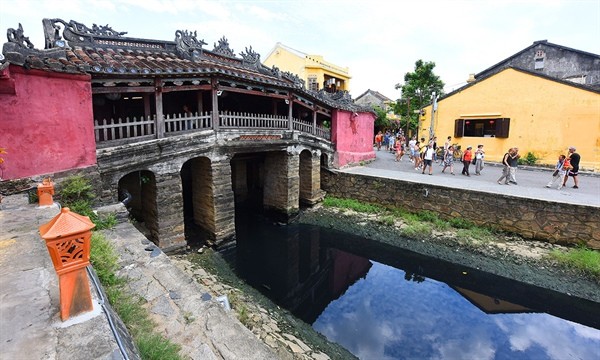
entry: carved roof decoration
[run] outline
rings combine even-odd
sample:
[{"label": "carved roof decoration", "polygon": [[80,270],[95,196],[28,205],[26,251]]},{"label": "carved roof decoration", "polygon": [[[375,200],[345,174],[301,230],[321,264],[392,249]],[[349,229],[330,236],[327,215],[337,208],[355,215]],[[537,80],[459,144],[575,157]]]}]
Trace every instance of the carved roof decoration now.
[{"label": "carved roof decoration", "polygon": [[25,35],[20,23],[18,29],[8,29],[7,35],[8,41],[3,47],[4,62],[28,68],[57,72],[80,74],[85,73],[91,75],[94,82],[105,80],[115,81],[121,79],[125,83],[147,81],[157,77],[182,78],[216,76],[240,82],[251,83],[291,90],[332,107],[355,111],[372,111],[353,104],[348,93],[342,94],[333,94],[308,90],[303,80],[298,75],[288,72],[283,72],[277,67],[268,68],[260,62],[260,56],[250,45],[237,57],[230,47],[227,39],[222,36],[212,51],[202,48],[208,43],[198,39],[196,31],[179,30],[175,31],[175,41],[165,41],[123,37],[127,32],[114,31],[109,25],[99,26],[95,24],[91,28],[72,20],[68,22],[61,19],[43,19],[45,42],[45,49],[36,49]]},{"label": "carved roof decoration", "polygon": [[231,57],[235,57],[235,54],[233,50],[229,46],[228,40],[227,40],[224,35],[222,38],[218,40],[218,46],[215,42],[213,50],[213,52],[224,56]]},{"label": "carved roof decoration", "polygon": [[177,30],[175,40],[178,52],[185,58],[190,60],[197,61],[200,57],[203,51],[202,46],[208,44],[202,40],[197,40],[197,33],[195,30],[193,33],[186,30]]}]

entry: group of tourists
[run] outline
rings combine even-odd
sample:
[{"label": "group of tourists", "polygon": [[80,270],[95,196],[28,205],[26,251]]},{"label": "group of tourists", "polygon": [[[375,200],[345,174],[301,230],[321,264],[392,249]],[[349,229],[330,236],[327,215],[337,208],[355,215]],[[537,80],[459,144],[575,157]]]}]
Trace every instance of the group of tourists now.
[{"label": "group of tourists", "polygon": [[[483,169],[485,156],[484,145],[479,144],[475,150],[469,145],[463,153],[457,152],[450,135],[444,143],[443,151],[438,151],[437,137],[433,136],[427,141],[422,137],[419,141],[415,135],[406,143],[406,138],[400,129],[396,132],[387,131],[384,135],[380,130],[375,138],[375,143],[379,152],[383,146],[386,151],[395,153],[395,162],[401,162],[405,154],[408,156],[416,171],[433,175],[433,164],[439,162],[444,174],[448,168],[451,175],[455,175],[454,170],[454,162],[458,162],[457,153],[462,163],[462,175],[470,177],[471,173],[470,166],[474,165],[475,175],[480,176]],[[557,189],[562,189],[567,183],[569,177],[573,178],[575,189],[579,188],[578,175],[580,156],[576,151],[576,147],[570,146],[567,155],[560,155],[556,164],[551,181],[545,186],[550,188],[558,184]],[[504,155],[502,159],[503,167],[501,177],[497,180],[498,184],[517,185],[516,174],[520,157],[518,147],[512,147]],[[438,153],[442,157],[438,160]]]}]

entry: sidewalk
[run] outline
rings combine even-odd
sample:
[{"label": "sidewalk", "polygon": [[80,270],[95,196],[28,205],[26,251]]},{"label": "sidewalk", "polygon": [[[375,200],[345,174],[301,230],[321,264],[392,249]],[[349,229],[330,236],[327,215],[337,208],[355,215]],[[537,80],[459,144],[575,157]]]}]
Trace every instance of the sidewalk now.
[{"label": "sidewalk", "polygon": [[[60,321],[58,279],[43,239],[39,235],[38,228],[59,213],[58,205],[41,209],[35,204],[28,204],[26,194],[6,196],[0,204],[0,329],[1,359],[21,360],[38,359],[64,360],[95,359],[124,359],[106,316],[110,311],[100,305],[99,297],[90,278],[95,310],[70,319],[66,322]],[[121,268],[119,275],[130,279],[129,286],[134,293],[148,301],[147,307],[153,319],[160,324],[159,332],[182,346],[181,355],[193,359],[277,359],[276,355],[249,330],[245,327],[200,285],[175,265],[168,256],[150,242],[131,223],[125,222],[104,232],[119,254]],[[135,352],[125,350],[131,360],[136,358]],[[121,341],[126,347],[128,339],[121,337]]]},{"label": "sidewalk", "polygon": [[58,279],[44,241],[39,235],[38,227],[47,222],[60,212],[57,206],[42,208],[28,204],[26,195],[5,196],[0,205],[0,342],[2,346],[1,359],[106,359],[118,359],[122,357],[106,317],[102,312],[95,289],[91,289],[94,306],[94,311],[69,319],[66,323],[60,320],[59,305]]},{"label": "sidewalk", "polygon": [[351,167],[339,170],[342,172],[402,180],[412,182],[424,183],[454,188],[471,189],[484,192],[508,195],[530,199],[534,199],[573,204],[600,207],[600,177],[587,175],[581,172],[579,176],[579,189],[573,189],[573,180],[569,179],[566,187],[560,190],[544,187],[552,178],[550,169],[527,167],[519,167],[516,176],[518,185],[499,185],[497,181],[502,172],[502,167],[495,164],[485,166],[481,176],[476,176],[473,164],[470,168],[470,177],[460,175],[463,167],[461,162],[454,164],[454,176],[449,173],[449,169],[444,173],[440,173],[443,168],[439,163],[433,165],[433,176],[423,175],[420,170],[417,171],[405,155],[402,162],[394,162],[395,154],[382,150],[375,151],[377,158],[364,166]]}]

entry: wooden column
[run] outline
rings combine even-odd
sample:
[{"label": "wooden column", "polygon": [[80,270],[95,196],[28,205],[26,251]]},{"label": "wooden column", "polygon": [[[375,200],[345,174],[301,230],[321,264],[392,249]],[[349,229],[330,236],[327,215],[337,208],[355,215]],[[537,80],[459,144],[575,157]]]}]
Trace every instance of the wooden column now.
[{"label": "wooden column", "polygon": [[163,138],[165,129],[163,110],[162,87],[162,83],[161,79],[157,78],[155,80],[155,92],[156,114],[155,124],[156,136],[158,138]]},{"label": "wooden column", "polygon": [[216,78],[211,78],[211,86],[212,108],[212,118],[211,116],[213,130],[218,130],[219,128],[219,120],[218,97],[217,93],[218,89],[218,82]]},{"label": "wooden column", "polygon": [[290,93],[288,97],[288,122],[289,120],[288,128],[291,132],[293,129],[293,117],[292,113],[293,107],[293,97],[291,93]]},{"label": "wooden column", "polygon": [[312,133],[314,135],[316,135],[317,116],[317,113],[316,108],[313,108],[312,112],[313,116],[313,120]]}]

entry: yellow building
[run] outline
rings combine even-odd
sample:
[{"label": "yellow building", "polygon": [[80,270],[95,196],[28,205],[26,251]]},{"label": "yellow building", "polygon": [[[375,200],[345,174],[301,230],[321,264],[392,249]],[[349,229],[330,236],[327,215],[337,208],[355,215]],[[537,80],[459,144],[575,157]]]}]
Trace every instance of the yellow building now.
[{"label": "yellow building", "polygon": [[522,157],[530,151],[539,159],[537,164],[554,165],[559,154],[567,154],[568,146],[575,146],[581,157],[580,166],[582,170],[600,171],[600,90],[595,87],[555,78],[529,70],[508,67],[476,80],[439,99],[437,103],[437,109],[431,117],[432,105],[426,107],[419,126],[419,136],[427,137],[431,125],[439,143],[443,143],[447,136],[452,136],[453,142],[461,145],[463,150],[468,146],[484,145],[487,161],[501,161],[503,154],[511,147],[518,147]]},{"label": "yellow building", "polygon": [[348,68],[335,65],[324,60],[322,56],[318,55],[309,55],[286,46],[278,42],[267,56],[263,64],[269,67],[275,66],[284,71],[288,71],[299,76],[305,83],[307,89],[317,91],[323,89],[328,92],[345,91],[350,91],[350,77]]}]

